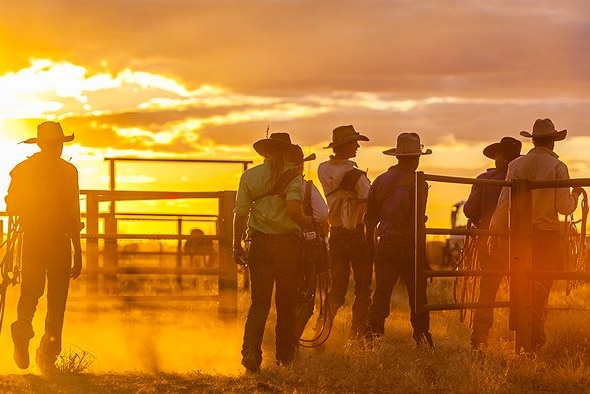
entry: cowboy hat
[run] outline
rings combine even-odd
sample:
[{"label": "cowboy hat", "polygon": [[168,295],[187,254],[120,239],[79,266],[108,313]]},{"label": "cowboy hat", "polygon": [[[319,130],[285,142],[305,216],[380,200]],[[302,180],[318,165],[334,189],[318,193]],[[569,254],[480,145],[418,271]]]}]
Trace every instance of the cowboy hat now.
[{"label": "cowboy hat", "polygon": [[357,132],[352,125],[346,125],[337,127],[333,131],[332,142],[327,146],[323,149],[332,148],[349,142],[356,141],[369,141],[369,138]]},{"label": "cowboy hat", "polygon": [[274,133],[271,133],[270,137],[259,140],[252,145],[256,152],[263,156],[267,154],[272,151],[279,150],[283,150],[295,146],[291,141],[289,134],[285,132],[278,132]]},{"label": "cowboy hat", "polygon": [[412,156],[427,155],[432,154],[432,149],[427,149],[423,151],[423,146],[420,142],[420,138],[418,134],[412,132],[408,133],[406,132],[398,135],[397,140],[397,147],[382,152],[386,155],[397,156]]},{"label": "cowboy hat", "polygon": [[557,131],[553,123],[548,117],[544,119],[537,119],[533,126],[533,130],[532,134],[526,131],[521,131],[520,135],[530,138],[551,138],[556,141],[564,140],[567,134],[567,130]]},{"label": "cowboy hat", "polygon": [[37,126],[37,138],[30,138],[24,141],[21,141],[21,143],[31,144],[35,143],[40,144],[48,142],[71,142],[74,138],[74,134],[67,136],[64,135],[63,130],[60,123],[51,121],[45,121]]},{"label": "cowboy hat", "polygon": [[506,158],[511,160],[515,158],[520,156],[522,145],[521,141],[515,139],[511,137],[503,137],[500,141],[489,145],[484,148],[483,153],[485,156],[491,159],[495,159],[497,153],[501,151]]}]

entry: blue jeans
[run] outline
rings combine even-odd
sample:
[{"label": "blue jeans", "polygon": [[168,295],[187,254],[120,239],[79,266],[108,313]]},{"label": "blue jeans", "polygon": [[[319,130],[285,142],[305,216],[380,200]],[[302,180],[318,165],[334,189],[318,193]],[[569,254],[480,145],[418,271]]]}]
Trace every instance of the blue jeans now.
[{"label": "blue jeans", "polygon": [[[375,270],[376,286],[368,319],[368,330],[371,334],[383,335],[385,322],[390,313],[391,296],[396,282],[400,278],[404,281],[408,294],[408,299],[411,312],[410,320],[415,336],[429,332],[429,312],[417,313],[415,307],[415,274],[414,247],[412,238],[397,237],[385,238],[381,237],[376,248],[375,263]],[[426,279],[423,277],[422,290],[418,296],[418,301],[422,303],[427,302],[426,289]],[[421,262],[425,262],[424,258],[425,254],[423,249]]]},{"label": "blue jeans", "polygon": [[252,241],[247,256],[249,266],[251,285],[251,304],[245,325],[242,351],[242,355],[254,354],[260,364],[262,360],[262,352],[261,347],[266,323],[271,304],[273,289],[276,282],[276,290],[275,299],[277,320],[275,329],[276,337],[276,358],[278,362],[287,363],[292,362],[298,341],[295,332],[295,312],[301,276],[301,251],[299,238],[294,235],[275,235],[257,234],[252,237]]},{"label": "blue jeans", "polygon": [[373,272],[373,265],[369,258],[363,226],[359,226],[354,230],[331,229],[329,241],[331,283],[328,298],[332,315],[336,315],[336,310],[344,304],[352,269],[354,284],[354,299],[352,307],[351,337],[360,334],[365,326],[369,308],[371,304],[371,287]]}]

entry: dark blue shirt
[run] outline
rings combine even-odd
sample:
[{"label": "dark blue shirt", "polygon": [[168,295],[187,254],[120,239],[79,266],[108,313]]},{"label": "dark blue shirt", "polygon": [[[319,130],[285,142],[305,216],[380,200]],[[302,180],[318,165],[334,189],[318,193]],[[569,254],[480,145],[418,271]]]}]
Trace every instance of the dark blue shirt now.
[{"label": "dark blue shirt", "polygon": [[[415,207],[415,171],[398,165],[389,167],[388,171],[378,176],[371,186],[367,201],[367,212],[365,218],[367,224],[373,226],[377,225],[377,236],[384,237],[413,237],[415,232],[415,221],[414,217]],[[428,190],[428,186],[425,181],[421,186],[423,191],[423,199],[418,202],[418,216],[421,225],[425,227],[426,217],[425,213]]]},{"label": "dark blue shirt", "polygon": [[[495,210],[502,187],[500,186],[482,185],[474,184],[468,199],[464,205],[463,210],[466,216],[480,229],[488,229],[491,218]],[[488,179],[505,180],[506,176],[506,170],[500,170],[496,168],[492,168],[479,175],[476,179]]]}]

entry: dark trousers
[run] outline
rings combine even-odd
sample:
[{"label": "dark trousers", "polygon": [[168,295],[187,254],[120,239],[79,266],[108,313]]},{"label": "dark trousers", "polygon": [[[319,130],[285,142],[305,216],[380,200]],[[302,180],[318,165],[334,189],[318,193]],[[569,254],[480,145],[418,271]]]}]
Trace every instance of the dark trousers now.
[{"label": "dark trousers", "polygon": [[57,356],[61,351],[61,341],[63,324],[71,270],[71,242],[69,237],[64,234],[57,234],[45,231],[29,231],[25,230],[23,237],[22,258],[22,273],[21,292],[17,308],[17,321],[13,324],[18,335],[29,338],[33,336],[32,322],[38,301],[44,292],[47,278],[47,310],[45,322],[45,332],[41,340],[40,348],[43,354],[49,357]]},{"label": "dark trousers", "polygon": [[[509,264],[508,260],[509,258],[507,249],[499,249],[490,255],[488,252],[487,237],[480,237],[477,241],[479,266],[483,270],[496,270],[507,269]],[[474,346],[481,344],[487,344],[490,330],[493,324],[494,308],[475,309],[473,317],[473,330],[470,343]],[[482,276],[480,280],[479,294],[478,303],[490,303],[495,301],[503,276]]]},{"label": "dark trousers", "polygon": [[266,322],[270,309],[274,284],[276,283],[275,301],[277,318],[275,331],[276,335],[276,358],[278,362],[290,363],[293,359],[298,340],[295,334],[295,310],[300,282],[301,268],[301,258],[300,239],[294,235],[268,235],[258,234],[253,236],[247,258],[249,266],[251,285],[251,304],[245,325],[242,352],[243,356],[254,353],[260,364],[262,360],[262,352],[261,348]]},{"label": "dark trousers", "polygon": [[[532,240],[531,244],[532,248],[532,264],[534,270],[559,270],[563,269],[561,235],[559,231],[551,231],[533,230]],[[537,349],[544,345],[546,341],[546,337],[544,327],[547,314],[546,308],[553,282],[552,280],[536,280],[531,283],[532,289],[532,314],[531,319],[532,331],[531,340],[533,349]]]},{"label": "dark trousers", "polygon": [[329,241],[331,283],[328,298],[330,306],[332,317],[336,314],[337,309],[344,304],[350,278],[351,268],[354,281],[354,298],[352,309],[351,336],[355,336],[361,333],[366,324],[368,312],[371,302],[371,287],[373,272],[373,265],[369,258],[363,225],[354,230],[331,229]]},{"label": "dark trousers", "polygon": [[[410,320],[414,333],[414,337],[418,338],[420,334],[429,332],[429,312],[416,313],[415,304],[416,299],[415,288],[415,277],[414,244],[412,238],[392,237],[390,238],[381,238],[377,244],[375,259],[375,269],[376,287],[373,295],[373,299],[368,318],[368,329],[371,334],[378,335],[383,335],[385,322],[390,313],[391,294],[399,277],[404,281],[408,294],[408,299],[411,313]],[[426,288],[426,278],[421,284],[422,291],[418,294],[418,301],[422,303],[427,301]],[[425,264],[425,250],[421,247],[421,264]]]}]

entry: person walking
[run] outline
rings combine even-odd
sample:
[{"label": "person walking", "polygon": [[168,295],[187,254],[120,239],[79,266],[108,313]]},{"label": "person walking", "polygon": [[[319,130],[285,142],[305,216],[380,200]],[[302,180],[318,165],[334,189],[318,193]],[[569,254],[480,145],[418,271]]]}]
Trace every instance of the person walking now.
[{"label": "person walking", "polygon": [[[488,230],[491,218],[495,210],[502,187],[497,186],[474,184],[468,198],[463,207],[464,213],[478,229]],[[486,146],[483,151],[484,156],[494,160],[496,166],[477,176],[477,179],[486,179],[505,180],[509,162],[520,156],[522,144],[519,140],[506,136],[499,141]],[[489,332],[493,324],[493,308],[475,309],[473,317],[473,326],[471,338],[471,346],[475,349],[487,347]],[[499,250],[494,254],[490,254],[487,245],[487,237],[477,237],[475,245],[477,249],[477,259],[482,270],[499,270],[508,268],[508,249]],[[480,280],[478,303],[489,303],[494,302],[502,279],[502,276],[483,276]]]},{"label": "person walking", "polygon": [[[403,280],[407,290],[410,309],[410,320],[413,330],[413,338],[418,346],[434,346],[430,330],[429,312],[416,312],[416,302],[423,303],[427,302],[426,289],[426,279],[419,285],[423,291],[416,295],[415,286],[415,264],[416,250],[420,268],[426,268],[426,245],[425,237],[416,241],[416,217],[418,225],[424,229],[427,218],[425,213],[428,190],[426,182],[417,186],[422,189],[423,200],[415,201],[415,182],[420,156],[432,154],[431,149],[423,150],[418,133],[403,132],[397,136],[397,146],[382,153],[397,157],[398,163],[376,178],[369,191],[365,221],[367,228],[367,241],[370,253],[374,255],[376,285],[369,313],[365,336],[370,342],[383,336],[385,321],[390,313],[391,294],[399,277]],[[379,241],[375,247],[376,236]]]},{"label": "person walking", "polygon": [[[45,322],[45,330],[36,353],[36,362],[42,373],[57,372],[55,362],[61,351],[63,323],[70,279],[76,279],[80,274],[82,267],[80,239],[80,231],[83,227],[80,220],[78,173],[75,166],[61,158],[63,143],[74,140],[74,134],[65,137],[60,123],[48,121],[38,124],[37,137],[22,142],[30,144],[36,143],[41,150],[20,163],[10,171],[11,180],[5,200],[8,214],[18,216],[23,233],[22,258],[22,274],[21,291],[17,309],[17,319],[11,326],[11,333],[14,346],[14,360],[19,368],[26,369],[29,365],[29,342],[34,336],[32,322],[38,301],[43,294],[47,283],[47,310]],[[72,246],[74,251],[72,264]]]},{"label": "person walking", "polygon": [[331,284],[327,300],[327,312],[319,318],[316,330],[325,328],[325,319],[333,322],[338,310],[345,302],[351,271],[354,279],[354,299],[352,307],[352,318],[349,336],[350,339],[358,338],[364,328],[371,299],[371,287],[373,267],[367,251],[363,218],[366,211],[366,200],[370,186],[366,173],[357,168],[357,164],[350,159],[355,157],[359,146],[358,141],[370,141],[367,137],[357,132],[351,124],[334,128],[331,143],[325,148],[331,148],[334,153],[329,160],[320,164],[318,168],[318,174],[329,209],[329,244]]},{"label": "person walking", "polygon": [[[256,141],[253,146],[256,152],[265,158],[263,163],[244,172],[240,179],[234,214],[233,255],[236,262],[240,264],[248,264],[251,284],[251,304],[245,324],[242,351],[242,364],[248,373],[259,372],[262,361],[262,351],[261,347],[267,319],[271,304],[273,289],[276,283],[276,362],[281,365],[288,365],[294,360],[298,339],[295,333],[295,314],[301,271],[301,243],[302,229],[312,229],[311,219],[303,215],[301,207],[302,195],[302,181],[301,169],[285,160],[286,154],[295,147],[287,133],[281,132],[271,134],[269,138]],[[245,233],[251,241],[247,255],[242,244]]]},{"label": "person walking", "polygon": [[[532,190],[532,205],[531,209],[532,229],[531,241],[533,270],[561,270],[563,264],[560,245],[561,233],[558,214],[569,215],[576,209],[579,197],[582,192],[581,187],[567,188],[537,189]],[[568,130],[557,131],[551,119],[545,118],[534,121],[532,133],[521,130],[520,135],[532,139],[534,147],[525,155],[515,159],[509,164],[506,180],[569,180],[568,167],[560,160],[554,150],[555,142],[565,139]],[[537,280],[532,283],[532,330],[531,343],[533,351],[538,351],[547,341],[544,327],[546,318],[546,307],[552,285],[552,280]],[[501,192],[496,209],[490,223],[490,229],[494,231],[506,231],[508,227],[509,207],[509,188],[505,187]],[[489,240],[490,250],[506,247],[503,237],[492,236]]]}]

